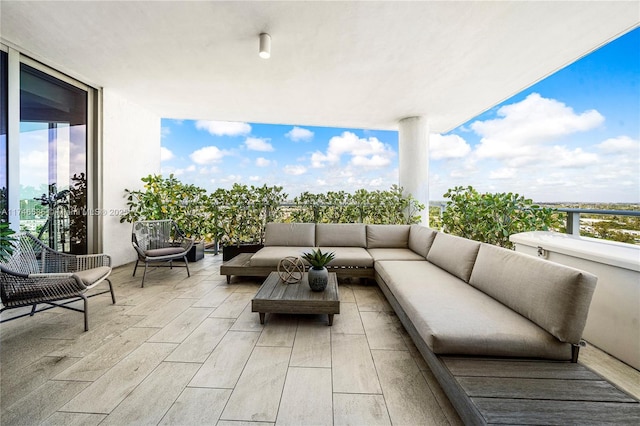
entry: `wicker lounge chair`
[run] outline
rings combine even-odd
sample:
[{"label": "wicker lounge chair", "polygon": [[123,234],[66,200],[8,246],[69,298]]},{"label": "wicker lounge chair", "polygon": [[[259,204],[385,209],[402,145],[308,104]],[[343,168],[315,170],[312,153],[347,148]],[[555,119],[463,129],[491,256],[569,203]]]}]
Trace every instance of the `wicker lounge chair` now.
[{"label": "wicker lounge chair", "polygon": [[141,287],[144,287],[144,281],[146,276],[148,264],[153,262],[164,263],[167,265],[157,265],[173,267],[173,260],[183,260],[189,277],[190,273],[188,265],[187,254],[193,245],[193,240],[185,237],[173,220],[152,220],[148,221],[139,221],[133,223],[132,237],[132,244],[137,253],[138,257],[133,273],[134,277],[140,261],[144,262],[145,266]]},{"label": "wicker lounge chair", "polygon": [[[115,297],[112,285],[108,277],[111,272],[111,258],[106,254],[83,255],[75,255],[58,252],[47,246],[31,234],[24,233],[17,236],[12,256],[4,263],[0,263],[0,293],[3,306],[0,312],[9,309],[32,306],[31,312],[6,319],[0,322],[8,321],[56,307],[60,307],[84,313],[84,329],[88,330],[88,298],[109,292],[115,305]],[[87,296],[86,292],[105,280],[109,285],[109,289]],[[84,309],[66,305],[79,300],[84,300]],[[50,305],[37,310],[38,304]]]}]

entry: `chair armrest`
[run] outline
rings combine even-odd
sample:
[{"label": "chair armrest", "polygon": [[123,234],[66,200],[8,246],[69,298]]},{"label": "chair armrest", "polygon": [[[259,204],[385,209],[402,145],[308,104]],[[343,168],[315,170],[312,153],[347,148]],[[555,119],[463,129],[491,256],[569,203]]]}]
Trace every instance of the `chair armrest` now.
[{"label": "chair armrest", "polygon": [[76,263],[75,271],[81,271],[91,269],[102,266],[111,266],[111,256],[104,254],[91,254],[87,255],[75,255]]}]

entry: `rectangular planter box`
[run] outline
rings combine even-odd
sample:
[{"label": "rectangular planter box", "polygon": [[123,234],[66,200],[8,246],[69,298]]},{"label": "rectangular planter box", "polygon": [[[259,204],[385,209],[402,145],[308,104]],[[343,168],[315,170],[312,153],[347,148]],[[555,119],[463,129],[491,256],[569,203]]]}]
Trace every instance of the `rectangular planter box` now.
[{"label": "rectangular planter box", "polygon": [[190,262],[195,262],[200,260],[204,258],[204,255],[205,245],[204,241],[200,241],[195,243],[194,244],[190,250],[187,255],[187,260]]},{"label": "rectangular planter box", "polygon": [[225,246],[223,248],[223,261],[227,261],[230,260],[239,254],[244,253],[254,253],[263,248],[264,244],[242,244],[239,246],[235,245]]}]

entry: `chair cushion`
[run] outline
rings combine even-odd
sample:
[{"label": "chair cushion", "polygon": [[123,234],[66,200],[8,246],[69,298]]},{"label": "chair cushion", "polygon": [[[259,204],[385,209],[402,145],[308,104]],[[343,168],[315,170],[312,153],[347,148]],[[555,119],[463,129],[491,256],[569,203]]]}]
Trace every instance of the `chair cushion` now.
[{"label": "chair cushion", "polygon": [[367,248],[407,248],[408,244],[410,225],[367,225]]},{"label": "chair cushion", "polygon": [[438,232],[427,255],[427,260],[468,283],[477,254],[480,246],[479,242],[441,232]]},{"label": "chair cushion", "polygon": [[581,339],[597,279],[594,275],[569,267],[521,253],[488,244],[481,244],[469,284],[485,293],[538,324],[562,341],[577,344]]},{"label": "chair cushion", "polygon": [[159,257],[172,255],[176,254],[180,254],[185,252],[184,248],[180,247],[166,247],[164,248],[152,249],[144,251],[147,257]]},{"label": "chair cushion", "polygon": [[409,249],[425,258],[426,258],[437,232],[436,230],[420,225],[411,225],[409,234],[408,245]]},{"label": "chair cushion", "polygon": [[419,254],[407,248],[373,248],[367,250],[375,262],[382,260],[397,260],[414,261],[419,260],[423,261],[426,259]]},{"label": "chair cushion", "polygon": [[315,224],[311,223],[268,223],[265,228],[265,246],[274,246],[315,247]]},{"label": "chair cushion", "polygon": [[111,272],[111,268],[106,266],[98,267],[86,270],[73,272],[77,276],[81,279],[85,286],[90,287],[98,283],[108,276],[109,276]]},{"label": "chair cushion", "polygon": [[376,271],[383,279],[424,341],[435,354],[443,354],[541,358],[563,360],[571,360],[571,345],[560,341],[540,326],[451,274],[428,262],[382,261],[375,264]]},{"label": "chair cushion", "polygon": [[330,246],[337,247],[366,247],[366,225],[362,224],[316,224],[316,245],[320,247]]},{"label": "chair cushion", "polygon": [[366,249],[361,247],[320,247],[320,249],[323,253],[328,252],[335,252],[336,257],[327,265],[335,267],[339,266],[350,267],[373,267],[373,259]]}]

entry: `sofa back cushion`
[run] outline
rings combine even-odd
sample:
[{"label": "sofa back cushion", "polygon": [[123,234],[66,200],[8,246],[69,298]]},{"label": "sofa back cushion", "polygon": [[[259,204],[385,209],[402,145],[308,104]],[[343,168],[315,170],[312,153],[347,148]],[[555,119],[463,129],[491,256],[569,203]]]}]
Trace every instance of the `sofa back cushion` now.
[{"label": "sofa back cushion", "polygon": [[430,248],[437,233],[437,231],[427,227],[419,225],[411,225],[409,235],[408,244],[408,248],[420,255],[426,258]]},{"label": "sofa back cushion", "polygon": [[480,290],[537,324],[562,341],[575,344],[579,343],[586,322],[587,316],[597,279],[593,274],[521,253],[488,244],[482,244],[477,257],[469,283]]},{"label": "sofa back cushion", "polygon": [[265,230],[265,246],[287,246],[310,247],[315,247],[315,224],[311,223],[267,223]]},{"label": "sofa back cushion", "polygon": [[427,260],[461,279],[466,282],[469,282],[475,260],[480,246],[479,242],[441,232],[438,232],[435,237],[427,255]]},{"label": "sofa back cushion", "polygon": [[316,224],[316,245],[319,247],[366,247],[366,225],[362,224]]},{"label": "sofa back cushion", "polygon": [[410,225],[366,225],[367,233],[367,248],[408,248],[408,244]]}]

